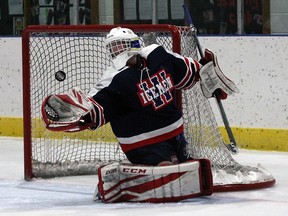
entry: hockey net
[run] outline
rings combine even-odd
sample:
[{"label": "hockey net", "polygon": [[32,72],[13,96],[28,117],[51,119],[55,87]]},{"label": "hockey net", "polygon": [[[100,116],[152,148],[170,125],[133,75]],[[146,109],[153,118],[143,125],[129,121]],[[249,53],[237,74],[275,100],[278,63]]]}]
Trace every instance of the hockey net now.
[{"label": "hockey net", "polygon": [[[34,177],[40,177],[45,178],[59,176],[95,174],[99,165],[122,161],[126,159],[118,144],[108,124],[95,131],[85,131],[74,133],[51,132],[46,129],[41,119],[41,104],[46,95],[63,93],[76,86],[87,91],[101,78],[102,73],[110,63],[104,44],[104,38],[111,28],[116,27],[111,25],[89,26],[31,26],[25,29],[22,40],[23,44],[23,92],[24,114],[24,131],[25,179],[28,180]],[[275,181],[272,175],[260,166],[256,167],[244,166],[235,161],[225,145],[209,101],[204,98],[198,85],[191,89],[178,94],[178,105],[183,109],[186,137],[189,143],[188,150],[192,158],[207,158],[211,161],[213,173],[214,189],[219,191],[240,190],[267,187],[273,185]],[[186,27],[179,27],[168,25],[121,25],[131,29],[143,39],[143,34],[152,32],[156,37],[156,42],[169,50],[193,57],[198,59],[193,29]],[[54,74],[58,71],[65,71],[67,78],[63,81],[57,81]]]}]

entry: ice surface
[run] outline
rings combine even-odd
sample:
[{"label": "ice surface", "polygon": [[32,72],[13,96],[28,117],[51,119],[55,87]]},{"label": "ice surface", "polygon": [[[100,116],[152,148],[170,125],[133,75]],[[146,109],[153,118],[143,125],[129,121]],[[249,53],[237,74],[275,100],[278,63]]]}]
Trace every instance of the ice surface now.
[{"label": "ice surface", "polygon": [[235,192],[215,193],[209,197],[196,198],[177,203],[150,204],[128,203],[107,204],[94,202],[92,198],[97,182],[97,176],[64,177],[49,179],[35,179],[29,182],[25,181],[23,177],[23,140],[19,138],[0,137],[0,215],[3,216],[47,216],[51,215],[68,216],[88,216],[92,215],[99,216],[184,216],[264,216],[284,216],[288,215],[288,153],[240,150],[239,154],[234,156],[237,161],[244,165],[248,165],[255,166],[259,163],[273,174],[277,182],[274,187],[259,190]]}]

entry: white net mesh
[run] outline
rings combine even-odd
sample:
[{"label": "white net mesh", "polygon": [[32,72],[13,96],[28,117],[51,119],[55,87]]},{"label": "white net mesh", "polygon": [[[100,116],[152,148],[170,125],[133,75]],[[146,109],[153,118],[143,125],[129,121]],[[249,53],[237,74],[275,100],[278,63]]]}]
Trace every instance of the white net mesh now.
[{"label": "white net mesh", "polygon": [[[25,140],[26,151],[25,158],[32,161],[32,175],[36,177],[47,177],[86,174],[95,174],[99,166],[113,161],[120,161],[125,160],[125,156],[120,149],[116,140],[112,133],[109,125],[104,126],[96,131],[84,131],[76,133],[57,133],[46,130],[41,120],[41,105],[43,100],[47,95],[65,92],[75,86],[88,91],[99,80],[106,67],[110,65],[110,61],[106,53],[104,39],[109,29],[105,31],[98,29],[96,25],[94,30],[84,31],[81,27],[73,29],[73,33],[64,30],[43,28],[36,31],[28,30],[29,56],[29,68],[23,71],[30,74],[29,88],[30,92],[29,100],[31,105],[24,108],[31,110],[31,115],[26,117],[31,119],[31,125],[25,125],[25,131],[31,129],[31,140]],[[202,94],[198,84],[191,89],[182,93],[182,106],[184,117],[185,131],[189,144],[189,152],[193,158],[209,158],[212,164],[214,185],[219,186],[246,184],[255,184],[273,182],[274,178],[261,167],[256,168],[243,166],[235,161],[225,145],[209,102]],[[188,27],[173,27],[174,34],[167,26],[167,30],[159,29],[155,25],[148,27],[143,28],[128,26],[138,34],[143,45],[143,34],[152,31],[157,43],[169,50],[177,51],[177,47],[181,48],[181,54],[197,58],[197,51],[194,39],[194,32]],[[62,82],[57,81],[54,76],[58,70],[65,71],[67,78]],[[31,147],[31,154],[27,153]]]}]

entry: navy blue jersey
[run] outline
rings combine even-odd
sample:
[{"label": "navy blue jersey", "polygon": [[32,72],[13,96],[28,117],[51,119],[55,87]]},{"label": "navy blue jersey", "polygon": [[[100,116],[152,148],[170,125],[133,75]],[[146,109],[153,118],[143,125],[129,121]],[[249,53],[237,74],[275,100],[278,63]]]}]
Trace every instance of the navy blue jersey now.
[{"label": "navy blue jersey", "polygon": [[191,88],[197,81],[197,73],[200,68],[200,64],[193,59],[181,56],[175,53],[167,52],[162,46],[156,45],[151,45],[142,49],[140,54],[147,59],[147,68],[141,69],[129,67],[125,67],[117,72],[113,71],[103,79],[103,83],[98,85],[102,87],[95,91],[91,91],[90,94],[95,101],[95,105],[97,112],[97,117],[98,121],[94,127],[97,128],[109,121],[113,131],[120,143],[123,151],[126,152],[141,147],[164,141],[183,133],[183,121],[181,112],[175,104],[175,90],[180,89]]}]

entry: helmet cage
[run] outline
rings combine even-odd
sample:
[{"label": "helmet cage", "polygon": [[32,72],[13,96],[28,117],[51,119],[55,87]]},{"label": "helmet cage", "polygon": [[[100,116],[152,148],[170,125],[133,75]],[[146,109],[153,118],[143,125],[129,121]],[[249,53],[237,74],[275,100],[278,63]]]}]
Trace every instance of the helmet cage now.
[{"label": "helmet cage", "polygon": [[111,58],[114,59],[120,54],[126,52],[135,52],[139,51],[141,46],[140,45],[139,39],[137,36],[136,38],[124,39],[126,38],[117,39],[110,42],[106,45],[106,47],[108,51],[108,53],[110,53]]}]

